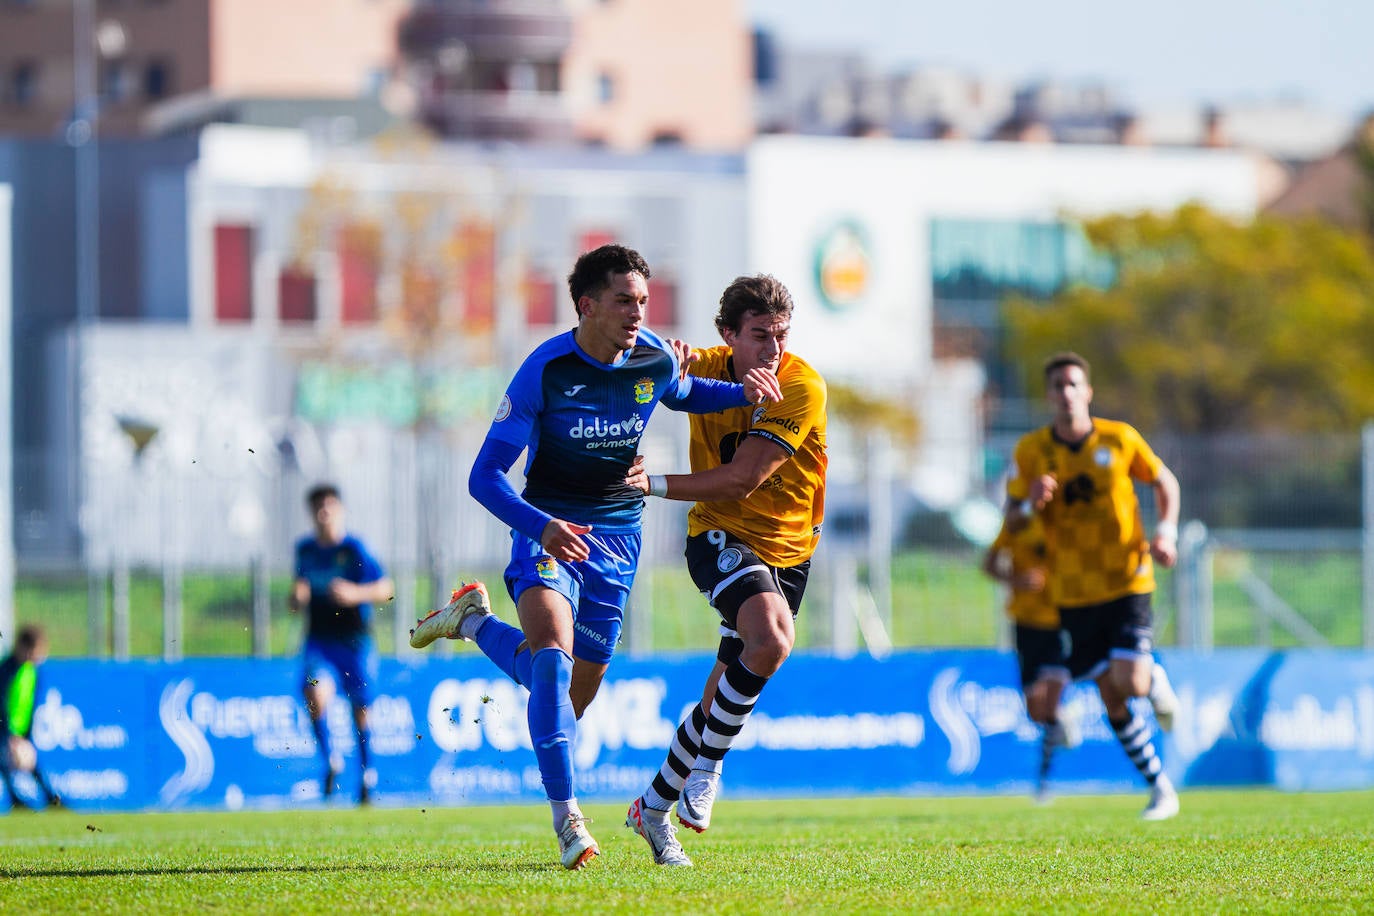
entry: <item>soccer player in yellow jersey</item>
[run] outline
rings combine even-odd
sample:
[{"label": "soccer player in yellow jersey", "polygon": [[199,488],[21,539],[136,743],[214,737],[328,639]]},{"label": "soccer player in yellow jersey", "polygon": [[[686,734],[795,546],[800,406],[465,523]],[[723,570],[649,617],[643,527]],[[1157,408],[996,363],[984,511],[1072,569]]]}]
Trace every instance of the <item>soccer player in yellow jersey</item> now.
[{"label": "soccer player in yellow jersey", "polygon": [[1014,639],[1022,690],[1029,718],[1043,727],[1037,790],[1037,797],[1044,801],[1048,796],[1048,775],[1054,749],[1060,746],[1071,747],[1079,743],[1074,722],[1060,717],[1059,702],[1068,677],[1061,636],[1059,613],[1048,591],[1045,538],[1041,519],[1032,515],[1027,519],[1017,517],[1005,519],[1000,531],[983,556],[982,571],[1008,587],[1006,611],[1014,626]]},{"label": "soccer player in yellow jersey", "polygon": [[[1149,722],[1129,709],[1128,699],[1149,696],[1160,728],[1169,729],[1177,703],[1163,668],[1154,662],[1151,596],[1155,588],[1154,561],[1170,568],[1177,559],[1178,481],[1135,429],[1126,423],[1094,417],[1089,410],[1093,396],[1087,361],[1069,351],[1050,357],[1043,370],[1054,418],[1049,426],[1024,435],[1015,450],[1016,474],[1007,484],[1015,515],[1040,514],[1045,528],[1050,586],[1069,644],[1067,661],[1070,677],[1096,681],[1110,723],[1127,754],[1151,787],[1151,799],[1142,816],[1152,821],[1171,817],[1178,812],[1178,797],[1162,767]],[[1158,519],[1152,538],[1145,533],[1133,481],[1149,485],[1154,492]]]},{"label": "soccer player in yellow jersey", "polygon": [[708,829],[724,756],[743,727],[769,678],[781,667],[795,643],[794,626],[822,525],[826,466],[826,385],[808,363],[786,350],[794,302],[785,286],[769,275],[736,278],[722,294],[715,324],[725,344],[689,355],[693,375],[729,381],[761,366],[776,373],[782,396],[780,403],[691,416],[691,475],[651,475],[636,469],[627,480],[651,496],[696,502],[690,511],[685,554],[691,578],[720,616],[722,639],[700,703],[682,720],[661,769],[643,795],[631,804],[626,822],[648,842],[658,865],[691,865],[668,818],[675,802],[680,823],[700,833]]}]

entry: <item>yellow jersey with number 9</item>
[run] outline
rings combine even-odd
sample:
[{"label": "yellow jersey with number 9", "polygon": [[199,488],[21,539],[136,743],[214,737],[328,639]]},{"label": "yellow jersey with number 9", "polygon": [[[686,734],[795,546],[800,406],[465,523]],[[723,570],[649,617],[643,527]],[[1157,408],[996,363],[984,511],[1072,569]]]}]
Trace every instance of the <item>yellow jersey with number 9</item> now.
[{"label": "yellow jersey with number 9", "polygon": [[[823,524],[826,465],[826,385],[818,372],[798,356],[784,352],[777,374],[782,393],[782,401],[706,414],[691,414],[690,458],[693,473],[727,464],[745,437],[760,436],[784,449],[789,456],[771,477],[743,500],[696,502],[689,513],[689,535],[694,536],[713,529],[723,529],[742,539],[768,565],[785,568],[797,565],[813,555]],[[722,346],[696,351],[700,358],[689,370],[697,376],[734,381],[730,347]]]}]

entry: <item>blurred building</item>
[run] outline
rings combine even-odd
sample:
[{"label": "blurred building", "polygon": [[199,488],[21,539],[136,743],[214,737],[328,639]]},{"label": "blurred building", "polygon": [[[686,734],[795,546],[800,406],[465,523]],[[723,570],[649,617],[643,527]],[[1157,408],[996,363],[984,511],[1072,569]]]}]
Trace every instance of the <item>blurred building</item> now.
[{"label": "blurred building", "polygon": [[944,66],[927,65],[894,72],[880,72],[861,52],[825,51],[789,47],[764,30],[754,34],[755,116],[759,133],[788,133],[825,136],[875,136],[924,139],[933,138],[1053,143],[1206,147],[1231,146],[1269,157],[1281,168],[1271,171],[1269,198],[1281,192],[1281,179],[1298,165],[1324,157],[1342,145],[1353,126],[1350,118],[1322,111],[1292,99],[1158,110],[1137,108],[1123,100],[1107,83],[1099,80],[1035,79],[1018,84]]},{"label": "blurred building", "polygon": [[587,143],[627,151],[668,144],[717,151],[740,150],[752,136],[750,48],[741,0],[706,0],[690,4],[671,4],[653,0],[618,0],[613,4],[586,0],[420,0],[402,23],[400,42],[407,82],[414,90],[416,115],[443,136],[455,138]]},{"label": "blurred building", "polygon": [[566,142],[572,138],[572,116],[564,96],[562,70],[572,37],[573,18],[563,0],[525,0],[521,2],[490,3],[479,0],[419,0],[401,22],[397,41],[405,70],[404,81],[413,94],[414,116],[441,135],[478,140],[506,140],[532,142]]},{"label": "blurred building", "polygon": [[1268,205],[1268,211],[1279,215],[1316,217],[1354,231],[1374,232],[1374,115],[1366,117],[1354,135],[1335,152],[1299,167],[1292,181],[1282,194]]},{"label": "blurred building", "polygon": [[157,110],[175,100],[172,114],[178,117],[235,100],[283,98],[340,100],[378,97],[387,84],[396,59],[396,24],[410,0],[160,0],[154,3],[99,0],[53,0],[49,2],[7,2],[0,9],[0,136],[60,137],[75,118],[97,104],[101,136],[128,136],[168,127],[169,113]]},{"label": "blurred building", "polygon": [[67,0],[53,3],[0,3],[0,135],[50,137],[62,135],[74,121],[95,114],[101,136],[168,133],[214,122],[296,127],[315,121],[315,129],[347,135],[369,136],[398,116],[417,118],[445,137],[530,142],[580,142],[627,150],[670,144],[715,151],[740,150],[753,135],[751,49],[742,0],[705,0],[691,4],[668,4],[655,0],[320,0],[168,0],[139,4]]},{"label": "blurred building", "polygon": [[750,34],[742,0],[700,0],[690,3],[666,3],[661,0],[568,0],[574,14],[573,38],[563,67],[564,85],[579,139],[615,149],[633,150],[652,145],[672,145],[707,151],[739,152],[755,134],[751,106],[752,79]]}]

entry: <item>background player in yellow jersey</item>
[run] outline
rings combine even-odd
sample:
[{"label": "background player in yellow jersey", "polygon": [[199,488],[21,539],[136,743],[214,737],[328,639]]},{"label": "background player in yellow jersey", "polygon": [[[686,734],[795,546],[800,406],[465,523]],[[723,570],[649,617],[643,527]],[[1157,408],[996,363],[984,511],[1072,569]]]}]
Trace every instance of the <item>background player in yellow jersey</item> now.
[{"label": "background player in yellow jersey", "polygon": [[1048,775],[1054,748],[1079,744],[1076,724],[1061,714],[1059,704],[1068,675],[1062,643],[1059,614],[1049,592],[1045,538],[1041,520],[1033,515],[1028,518],[1006,518],[997,536],[984,555],[982,568],[985,573],[1008,587],[1007,613],[1014,625],[1014,641],[1027,716],[1043,728],[1036,797],[1043,800],[1048,797]]},{"label": "background player in yellow jersey", "polygon": [[[1162,667],[1154,662],[1151,599],[1155,586],[1153,562],[1172,567],[1177,557],[1178,481],[1135,429],[1123,422],[1091,416],[1092,394],[1088,363],[1078,354],[1067,352],[1052,355],[1043,369],[1054,417],[1050,425],[1022,436],[1015,450],[1016,475],[1007,483],[1015,515],[1040,514],[1045,526],[1050,587],[1069,643],[1067,665],[1073,679],[1095,679],[1109,720],[1126,753],[1151,787],[1151,799],[1142,816],[1152,821],[1171,817],[1178,812],[1178,797],[1161,764],[1150,723],[1129,707],[1130,698],[1149,696],[1160,728],[1170,729],[1177,701]],[[1133,481],[1145,483],[1154,490],[1158,519],[1152,539],[1146,536]]]},{"label": "background player in yellow jersey", "polygon": [[696,502],[690,511],[685,554],[691,578],[720,615],[722,639],[700,703],[682,721],[660,770],[642,796],[631,803],[626,822],[648,842],[658,865],[692,865],[677,839],[668,814],[676,802],[679,822],[701,833],[708,829],[724,756],[743,727],[769,678],[781,667],[795,643],[794,626],[822,525],[826,466],[826,386],[820,375],[805,361],[786,350],[794,302],[785,286],[769,275],[736,278],[723,292],[715,324],[725,344],[689,355],[692,375],[732,381],[759,367],[775,372],[783,395],[780,403],[691,416],[691,475],[651,475],[639,468],[626,479],[649,495]]}]

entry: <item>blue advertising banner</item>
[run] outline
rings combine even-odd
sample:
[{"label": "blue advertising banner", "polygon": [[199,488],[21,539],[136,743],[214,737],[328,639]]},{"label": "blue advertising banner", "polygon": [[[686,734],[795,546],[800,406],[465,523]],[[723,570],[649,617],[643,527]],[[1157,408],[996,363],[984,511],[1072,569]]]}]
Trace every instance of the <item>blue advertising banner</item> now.
[{"label": "blue advertising banner", "polygon": [[[70,807],[99,809],[268,808],[321,803],[322,762],[300,695],[301,670],[295,660],[207,659],[174,663],[54,660],[45,664],[33,735],[43,769]],[[732,797],[916,793],[1024,793],[1032,790],[1039,754],[1039,730],[1025,717],[1012,654],[993,650],[907,651],[882,659],[795,655],[772,680],[726,763],[726,782]],[[1271,785],[1292,790],[1374,787],[1374,655],[1340,650],[1270,652],[1237,649],[1206,654],[1162,652],[1181,702],[1174,731],[1160,742],[1167,770],[1181,786]],[[526,694],[474,651],[464,655],[383,661],[381,686],[370,715],[378,804],[461,805],[539,800],[544,798],[525,723]],[[579,798],[628,802],[656,773],[677,723],[698,698],[713,657],[618,658],[580,724],[574,751]],[[1064,697],[1083,734],[1083,745],[1056,755],[1051,780],[1064,793],[1139,791],[1144,785],[1118,745],[1091,685],[1073,685]],[[359,775],[351,709],[338,697],[326,715],[331,738],[348,763],[338,793],[343,801],[356,797]]]}]

